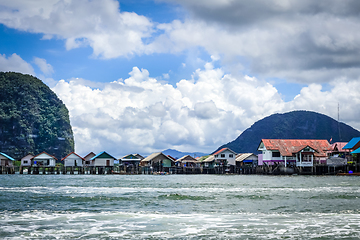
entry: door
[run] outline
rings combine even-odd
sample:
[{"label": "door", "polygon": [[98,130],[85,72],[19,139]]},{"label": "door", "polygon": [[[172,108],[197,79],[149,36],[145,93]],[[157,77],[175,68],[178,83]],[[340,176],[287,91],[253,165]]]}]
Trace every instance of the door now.
[{"label": "door", "polygon": [[106,166],[110,166],[110,160],[106,160]]}]

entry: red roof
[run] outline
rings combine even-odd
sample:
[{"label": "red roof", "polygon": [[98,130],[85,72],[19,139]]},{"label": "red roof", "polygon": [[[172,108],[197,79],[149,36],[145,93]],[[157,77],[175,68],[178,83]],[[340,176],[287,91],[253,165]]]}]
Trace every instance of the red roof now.
[{"label": "red roof", "polygon": [[347,151],[342,148],[349,142],[336,142],[332,144],[331,145],[331,146],[329,150],[331,152],[345,152]]},{"label": "red roof", "polygon": [[49,154],[44,151],[44,152],[41,153],[31,158],[31,160],[35,158],[44,153],[45,154],[55,159],[56,161],[57,159],[57,158]]},{"label": "red roof", "polygon": [[293,154],[298,152],[308,146],[316,151],[315,156],[326,156],[326,155],[325,151],[329,150],[331,147],[328,141],[326,140],[309,140],[303,139],[305,140],[293,139],[262,139],[262,141],[264,145],[267,150],[278,150],[282,156],[292,156]]},{"label": "red roof", "polygon": [[85,161],[86,160],[74,152],[69,153],[66,157],[65,157],[60,160],[62,161],[72,154],[74,154],[79,157],[83,160]]}]

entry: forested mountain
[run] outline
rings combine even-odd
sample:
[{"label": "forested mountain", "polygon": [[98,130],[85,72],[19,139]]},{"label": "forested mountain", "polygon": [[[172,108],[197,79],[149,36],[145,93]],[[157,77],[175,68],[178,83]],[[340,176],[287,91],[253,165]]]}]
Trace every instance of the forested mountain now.
[{"label": "forested mountain", "polygon": [[334,142],[341,141],[346,142],[350,140],[354,137],[360,137],[360,132],[352,127],[337,121],[325,115],[314,112],[306,111],[294,111],[282,114],[274,114],[256,122],[251,127],[247,129],[237,138],[235,140],[224,145],[218,148],[227,147],[238,153],[253,153],[258,154],[257,148],[260,143],[261,139],[323,139]]},{"label": "forested mountain", "polygon": [[30,75],[26,75],[12,72],[0,72],[0,151],[18,159],[29,153],[36,154],[45,151],[59,159],[74,150],[74,141],[67,108],[51,89],[40,80]]}]

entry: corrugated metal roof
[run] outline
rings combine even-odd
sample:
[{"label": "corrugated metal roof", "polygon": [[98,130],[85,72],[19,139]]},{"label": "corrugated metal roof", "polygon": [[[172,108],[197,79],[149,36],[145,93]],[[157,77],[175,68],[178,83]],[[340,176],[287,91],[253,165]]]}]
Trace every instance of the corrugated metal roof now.
[{"label": "corrugated metal roof", "polygon": [[337,151],[341,152],[344,151],[345,153],[345,150],[343,150],[343,147],[347,145],[346,144],[349,142],[336,142],[332,144],[331,145],[330,151],[336,151],[337,148]]},{"label": "corrugated metal roof", "polygon": [[210,162],[214,161],[215,158],[214,155],[211,155],[204,160],[201,162]]},{"label": "corrugated metal roof", "polygon": [[198,162],[196,159],[189,155],[186,155],[182,157],[175,161],[178,162]]},{"label": "corrugated metal roof", "polygon": [[351,152],[353,154],[359,154],[360,152],[360,148],[357,149]]},{"label": "corrugated metal roof", "polygon": [[104,151],[100,153],[91,158],[90,160],[93,160],[101,156],[102,155],[107,155],[115,160],[116,160],[116,158],[109,154],[105,151]]},{"label": "corrugated metal roof", "polygon": [[37,155],[32,158],[33,159],[41,155],[41,154],[45,154],[55,159],[56,161],[57,159],[57,158],[49,154],[44,151],[44,152],[41,153]]},{"label": "corrugated metal roof", "polygon": [[262,141],[264,145],[267,150],[278,150],[282,156],[292,156],[293,154],[298,152],[307,147],[314,149],[317,153],[314,153],[315,156],[326,156],[326,155],[325,151],[329,150],[331,146],[327,140],[322,140],[290,139],[262,139]]},{"label": "corrugated metal roof", "polygon": [[14,161],[16,160],[6,154],[1,152],[0,153],[1,155],[7,158],[12,161]]},{"label": "corrugated metal roof", "polygon": [[72,154],[73,154],[77,156],[83,160],[85,161],[86,160],[74,152],[69,153],[66,157],[65,157],[60,160],[62,161],[68,157]]},{"label": "corrugated metal roof", "polygon": [[241,153],[243,154],[238,154],[236,157],[235,161],[239,161],[239,162],[243,161],[247,158],[253,155],[256,156],[255,154],[251,153]]},{"label": "corrugated metal roof", "polygon": [[354,137],[356,138],[352,138],[343,148],[344,149],[351,149],[360,141],[360,137]]},{"label": "corrugated metal roof", "polygon": [[156,152],[158,153],[153,153],[144,159],[140,161],[143,162],[149,162],[153,159],[160,155],[163,155],[165,159],[166,158],[172,161],[175,161],[161,152]]}]

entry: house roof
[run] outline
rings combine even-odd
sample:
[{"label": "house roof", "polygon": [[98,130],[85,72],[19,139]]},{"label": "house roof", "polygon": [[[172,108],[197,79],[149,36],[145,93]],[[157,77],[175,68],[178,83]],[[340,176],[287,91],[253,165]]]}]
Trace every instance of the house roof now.
[{"label": "house roof", "polygon": [[235,155],[236,153],[235,152],[228,148],[223,148],[212,154],[212,155],[216,155],[221,153],[226,150],[228,150],[234,153]]},{"label": "house roof", "polygon": [[43,154],[45,154],[49,156],[50,157],[55,158],[53,159],[57,160],[57,158],[45,152],[43,152],[31,158],[32,159],[33,159]]},{"label": "house roof", "polygon": [[153,159],[161,155],[165,158],[170,159],[168,160],[174,161],[173,159],[166,155],[161,152],[156,152],[158,153],[153,153],[144,159],[140,161],[143,162],[149,162]]},{"label": "house roof", "polygon": [[282,156],[292,156],[294,152],[295,154],[308,146],[316,151],[315,156],[326,156],[325,151],[329,150],[330,149],[330,145],[328,141],[326,140],[318,140],[296,139],[262,139],[262,142],[267,150],[279,151]]},{"label": "house roof", "polygon": [[84,162],[85,160],[85,159],[74,152],[69,153],[68,155],[61,159],[61,161],[62,161],[68,157],[72,154],[76,155],[77,156],[83,160]]},{"label": "house roof", "polygon": [[334,142],[336,143],[332,143],[330,148],[329,151],[331,152],[336,151],[340,152],[344,152],[346,151],[342,148],[349,142]]},{"label": "house roof", "polygon": [[7,158],[12,161],[15,161],[15,159],[11,157],[4,153],[0,152],[0,156],[1,155]]},{"label": "house roof", "polygon": [[354,148],[356,144],[360,141],[360,137],[354,137],[356,138],[352,138],[343,148],[344,149],[350,149]]},{"label": "house roof", "polygon": [[116,158],[109,154],[105,151],[104,151],[100,153],[91,158],[90,160],[93,160],[97,158],[114,158],[112,159],[117,160]]},{"label": "house roof", "polygon": [[211,162],[215,160],[215,159],[214,155],[209,155],[206,159],[201,162]]},{"label": "house roof", "polygon": [[243,154],[238,154],[236,157],[235,161],[241,162],[242,161],[243,161],[249,157],[253,155],[256,156],[255,154],[251,153],[241,153]]},{"label": "house roof", "polygon": [[[91,155],[96,156],[96,154],[92,152],[88,153],[86,156],[82,157],[85,159]],[[91,156],[91,158],[92,158],[92,157]]]},{"label": "house roof", "polygon": [[175,161],[178,162],[198,162],[196,159],[189,155],[186,155],[182,157]]},{"label": "house roof", "polygon": [[350,153],[354,154],[356,154],[354,153],[359,154],[360,152],[360,148],[358,148]]},{"label": "house roof", "polygon": [[134,156],[136,156],[140,159],[144,159],[144,157],[142,155],[138,154],[134,154]]},{"label": "house roof", "polygon": [[34,157],[34,155],[33,155],[29,153],[30,154],[28,154],[22,158],[20,159],[22,160],[25,159],[23,160],[28,160]]}]

